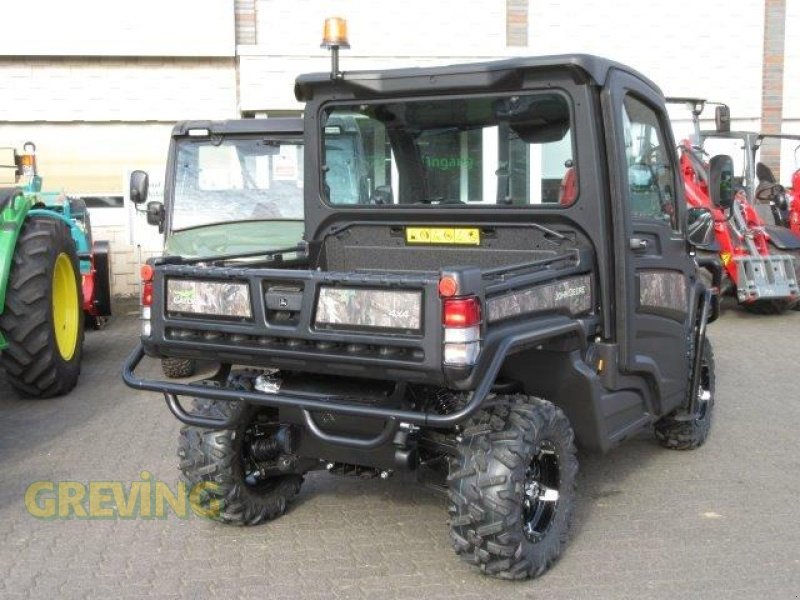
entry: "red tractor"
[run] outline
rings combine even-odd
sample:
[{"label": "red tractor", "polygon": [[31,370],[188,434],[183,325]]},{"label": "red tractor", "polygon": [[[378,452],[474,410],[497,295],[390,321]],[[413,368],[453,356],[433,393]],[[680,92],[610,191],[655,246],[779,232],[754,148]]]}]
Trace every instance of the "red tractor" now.
[{"label": "red tractor", "polygon": [[704,148],[710,140],[721,139],[742,142],[741,149],[756,148],[753,136],[760,136],[746,132],[730,132],[728,107],[719,103],[716,112],[716,131],[700,131],[699,118],[707,102],[701,99],[689,98],[670,98],[669,102],[689,105],[692,113],[696,139],[682,141],[679,146],[681,175],[684,183],[686,199],[690,207],[709,209],[714,221],[715,243],[710,249],[698,250],[698,257],[709,251],[718,254],[723,269],[722,292],[733,292],[743,307],[750,311],[763,314],[775,314],[790,308],[800,309],[800,237],[787,229],[770,226],[764,221],[765,214],[754,183],[756,167],[754,152],[746,151],[742,175],[734,178],[732,184],[738,188],[731,206],[714,206],[708,196],[709,171]]}]

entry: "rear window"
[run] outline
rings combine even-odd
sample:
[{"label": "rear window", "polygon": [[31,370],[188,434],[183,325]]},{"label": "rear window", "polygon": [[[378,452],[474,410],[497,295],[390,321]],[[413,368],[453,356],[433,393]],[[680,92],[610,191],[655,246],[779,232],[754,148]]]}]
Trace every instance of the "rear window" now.
[{"label": "rear window", "polygon": [[578,197],[578,175],[574,159],[574,146],[569,105],[565,97],[557,92],[532,94],[446,99],[423,99],[385,103],[337,105],[324,111],[323,136],[323,195],[329,204],[377,206],[397,205],[444,206],[569,206]]}]

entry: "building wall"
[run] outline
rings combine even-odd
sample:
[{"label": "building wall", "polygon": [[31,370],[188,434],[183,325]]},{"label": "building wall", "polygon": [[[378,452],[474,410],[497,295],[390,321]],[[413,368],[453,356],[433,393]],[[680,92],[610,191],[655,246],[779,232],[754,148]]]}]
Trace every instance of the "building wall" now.
[{"label": "building wall", "polygon": [[66,122],[71,121],[112,122],[119,121],[138,122],[159,121],[168,122],[202,115],[208,118],[229,118],[236,113],[236,93],[235,62],[233,58],[188,58],[19,57],[15,58],[0,58],[0,97],[3,103],[3,121],[22,122]]},{"label": "building wall", "polygon": [[0,21],[4,26],[0,42],[0,56],[132,56],[166,56],[205,57],[234,56],[235,40],[232,0],[139,0],[127,3],[104,0],[26,0],[22,2],[4,0],[0,5]]},{"label": "building wall", "polygon": [[0,144],[20,148],[25,141],[32,140],[37,145],[40,167],[50,189],[63,189],[73,194],[122,193],[121,169],[135,167],[143,162],[157,163],[164,160],[171,127],[177,120],[191,118],[222,119],[236,117],[236,85],[234,60],[230,58],[200,59],[166,58],[161,59],[42,57],[0,58],[0,97],[4,101],[3,120],[0,124]]},{"label": "building wall", "polygon": [[[720,0],[642,4],[640,0],[618,0],[612,4],[604,0],[541,0],[528,4],[528,47],[507,46],[507,1],[499,0],[483,3],[480,10],[464,10],[464,2],[411,0],[401,3],[374,3],[369,10],[358,0],[344,0],[335,4],[336,15],[347,18],[351,49],[341,51],[342,69],[423,65],[506,56],[584,52],[602,55],[628,64],[644,72],[669,95],[697,95],[727,100],[734,115],[744,119],[760,117],[761,54],[764,13],[763,2],[731,3]],[[306,0],[299,11],[294,0],[257,0],[257,46],[239,46],[241,98],[243,110],[259,110],[275,104],[285,109],[295,105],[290,85],[297,73],[329,69],[328,54],[319,48],[324,18],[331,15],[331,3],[323,0]],[[689,12],[693,27],[687,26]]]}]

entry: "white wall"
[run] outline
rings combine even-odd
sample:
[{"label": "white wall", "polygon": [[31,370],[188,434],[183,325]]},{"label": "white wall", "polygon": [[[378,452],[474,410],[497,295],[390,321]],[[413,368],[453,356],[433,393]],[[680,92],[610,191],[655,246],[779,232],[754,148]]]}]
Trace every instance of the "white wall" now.
[{"label": "white wall", "polygon": [[19,151],[25,141],[33,141],[37,147],[37,161],[40,174],[44,179],[43,186],[46,191],[62,191],[74,195],[122,195],[125,189],[123,180],[125,169],[140,168],[164,173],[172,123],[0,123],[0,145],[16,147]]},{"label": "white wall", "polygon": [[233,0],[137,0],[133,2],[122,2],[118,0],[1,0],[0,5],[0,21],[3,25],[3,33],[0,37],[0,55],[59,56],[235,56],[235,41]]},{"label": "white wall", "polygon": [[[298,109],[292,93],[294,77],[303,72],[329,70],[328,54],[319,48],[325,16],[339,16],[347,18],[351,50],[341,50],[341,69],[348,70],[443,64],[517,55],[534,55],[585,52],[609,57],[637,68],[658,84],[667,95],[695,95],[728,102],[735,118],[751,119],[760,117],[760,104],[763,20],[763,3],[758,1],[731,3],[726,0],[678,0],[668,3],[643,3],[639,0],[542,0],[530,1],[529,28],[529,48],[505,47],[505,1],[474,3],[451,0],[408,0],[404,2],[349,0],[332,1],[324,0],[261,0],[257,2],[258,46],[239,46],[242,110]],[[787,0],[796,5],[800,0]]]},{"label": "white wall", "polygon": [[173,121],[192,118],[230,118],[236,116],[236,77],[233,59],[84,59],[56,58],[0,58],[0,94],[3,121]]},{"label": "white wall", "polygon": [[[328,55],[307,57],[295,56],[276,56],[264,55],[256,49],[239,56],[240,74],[239,100],[242,111],[302,110],[303,104],[296,101],[294,94],[294,86],[297,75],[310,72],[328,72],[330,68],[330,59]],[[452,57],[444,56],[392,57],[356,56],[343,49],[340,54],[340,68],[346,71],[429,66],[490,60],[499,58],[495,56],[480,55]]]},{"label": "white wall", "polygon": [[303,106],[295,100],[293,90],[295,78],[299,73],[330,70],[329,52],[320,48],[325,17],[339,16],[347,19],[351,49],[341,50],[341,69],[354,70],[436,65],[496,58],[509,55],[505,45],[505,2],[501,0],[471,4],[455,0],[406,0],[402,2],[351,0],[258,0],[256,5],[257,27],[257,46],[239,46],[240,64],[240,107],[244,111],[281,110],[299,110]]},{"label": "white wall", "polygon": [[644,2],[638,0],[537,0],[530,3],[530,47],[525,51],[534,54],[586,52],[602,55],[625,63],[639,70],[655,82],[669,96],[696,96],[727,102],[735,118],[760,118],[760,107],[764,6],[762,1],[732,2],[725,0],[675,0],[671,2]]},{"label": "white wall", "polygon": [[399,2],[384,0],[300,0],[256,0],[257,43],[267,53],[277,55],[302,55],[325,54],[320,48],[324,18],[336,16],[347,18],[351,56],[471,56],[503,53],[505,49],[505,0],[474,2],[459,0],[406,0]]}]

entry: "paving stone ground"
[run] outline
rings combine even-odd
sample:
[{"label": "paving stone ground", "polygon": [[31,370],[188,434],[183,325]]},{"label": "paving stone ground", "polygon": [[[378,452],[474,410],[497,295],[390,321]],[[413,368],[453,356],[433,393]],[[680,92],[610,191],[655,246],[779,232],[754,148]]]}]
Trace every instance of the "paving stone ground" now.
[{"label": "paving stone ground", "polygon": [[[34,518],[26,511],[24,492],[34,481],[141,481],[142,470],[172,485],[177,481],[176,439],[179,425],[156,395],[128,390],[118,377],[121,361],[133,345],[138,324],[132,317],[116,318],[105,331],[87,334],[84,370],[79,386],[68,397],[43,401],[20,400],[0,378],[0,598],[162,597],[167,598],[490,598],[573,599],[592,598],[720,599],[753,598],[797,600],[800,596],[800,313],[760,318],[732,309],[710,328],[717,359],[717,405],[713,435],[704,447],[690,454],[662,450],[646,432],[604,456],[582,456],[578,509],[571,542],[561,561],[540,580],[515,584],[484,578],[456,559],[449,546],[444,499],[402,478],[360,481],[319,473],[309,475],[296,502],[284,518],[248,529],[222,526],[198,518],[71,520]],[[155,376],[158,365],[149,362],[146,369]]]}]

